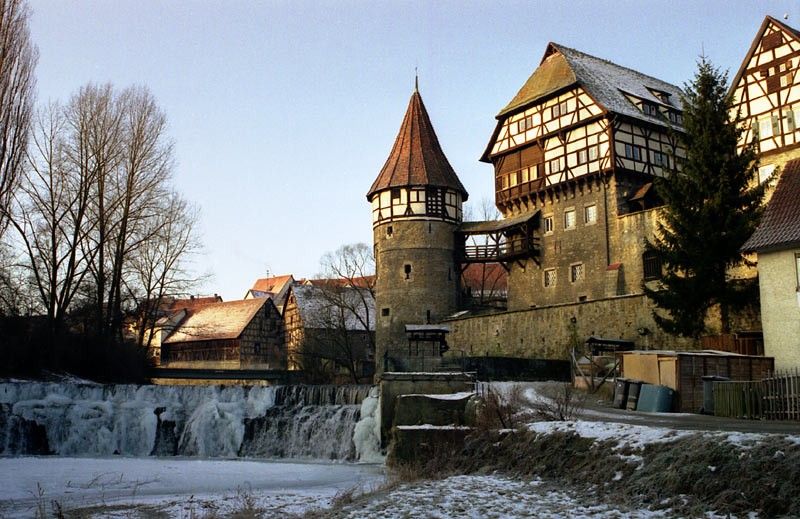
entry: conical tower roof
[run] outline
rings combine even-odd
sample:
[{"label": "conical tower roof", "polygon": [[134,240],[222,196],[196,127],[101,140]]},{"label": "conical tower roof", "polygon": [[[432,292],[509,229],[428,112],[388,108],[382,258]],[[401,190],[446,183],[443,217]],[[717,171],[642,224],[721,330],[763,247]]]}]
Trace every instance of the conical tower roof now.
[{"label": "conical tower roof", "polygon": [[462,193],[464,201],[468,198],[468,193],[458,178],[442,150],[419,92],[415,89],[412,95],[403,121],[391,152],[384,166],[368,192],[367,199],[371,199],[375,193],[394,187],[427,186],[448,188]]}]

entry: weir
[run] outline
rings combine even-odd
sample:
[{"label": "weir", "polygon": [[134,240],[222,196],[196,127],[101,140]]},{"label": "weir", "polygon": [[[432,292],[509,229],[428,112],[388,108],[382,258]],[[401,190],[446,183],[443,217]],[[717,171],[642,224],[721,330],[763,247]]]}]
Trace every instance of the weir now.
[{"label": "weir", "polygon": [[85,383],[0,382],[0,455],[123,456],[170,456],[288,458],[358,461],[361,453],[376,450],[364,442],[375,441],[372,434],[354,434],[362,414],[362,408],[368,409],[359,428],[371,430],[376,419],[368,415],[377,409],[377,393],[368,386],[197,386],[105,385]]}]

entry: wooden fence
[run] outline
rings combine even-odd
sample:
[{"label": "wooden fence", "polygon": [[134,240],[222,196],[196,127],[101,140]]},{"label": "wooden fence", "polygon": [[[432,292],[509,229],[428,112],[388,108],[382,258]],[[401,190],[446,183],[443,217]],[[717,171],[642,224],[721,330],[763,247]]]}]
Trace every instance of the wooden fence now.
[{"label": "wooden fence", "polygon": [[783,420],[800,420],[800,370],[795,369],[791,371],[778,372],[760,381],[746,381],[714,382],[714,415],[719,416],[754,419]]}]

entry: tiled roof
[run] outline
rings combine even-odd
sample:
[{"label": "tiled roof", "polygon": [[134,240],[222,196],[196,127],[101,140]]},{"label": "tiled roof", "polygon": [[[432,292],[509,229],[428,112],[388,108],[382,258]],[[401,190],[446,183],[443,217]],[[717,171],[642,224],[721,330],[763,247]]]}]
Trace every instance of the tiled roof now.
[{"label": "tiled roof", "polygon": [[219,303],[223,302],[222,298],[215,294],[216,295],[203,297],[197,296],[193,296],[187,299],[167,299],[163,301],[159,308],[162,313],[170,314],[183,309],[191,310],[198,309],[210,304]]},{"label": "tiled roof", "polygon": [[757,229],[742,247],[743,252],[764,252],[794,247],[800,247],[800,158],[788,162],[784,167],[772,197],[767,205],[765,212]]},{"label": "tiled roof", "polygon": [[189,311],[189,315],[179,324],[173,332],[164,342],[169,343],[174,343],[198,341],[237,339],[259,310],[267,303],[269,299],[253,299],[233,301],[211,304]]},{"label": "tiled roof", "polygon": [[476,264],[468,264],[462,275],[462,281],[465,288],[469,288],[474,292],[479,291],[488,292],[493,291],[498,293],[507,291],[508,281],[508,273],[502,265],[496,263]]},{"label": "tiled roof", "polygon": [[269,292],[274,294],[280,291],[287,283],[291,282],[293,278],[291,274],[289,275],[285,275],[258,279],[254,284],[251,290],[261,292]]},{"label": "tiled roof", "polygon": [[680,109],[681,90],[677,86],[639,72],[555,43],[550,43],[540,64],[511,102],[498,114],[498,118],[519,110],[563,88],[576,84],[582,85],[600,106],[611,112],[662,125],[666,124],[664,120],[658,117],[646,115],[626,97],[625,93],[658,105],[666,105],[663,101],[654,95],[649,89],[653,89],[670,94],[670,105]]},{"label": "tiled roof", "polygon": [[[344,324],[346,329],[356,331],[365,330],[364,323],[368,322],[370,332],[375,330],[375,302],[374,298],[369,290],[358,288],[340,288],[333,290],[327,290],[321,286],[305,285],[294,285],[292,289],[303,324],[305,328],[333,328],[341,325],[340,309],[344,309]],[[337,304],[337,298],[341,298],[342,304]],[[353,309],[355,313],[349,309]]]},{"label": "tiled roof", "polygon": [[449,188],[461,193],[466,201],[468,194],[442,150],[419,92],[415,90],[411,97],[407,110],[389,157],[367,194],[368,201],[376,193],[393,187],[428,186]]}]

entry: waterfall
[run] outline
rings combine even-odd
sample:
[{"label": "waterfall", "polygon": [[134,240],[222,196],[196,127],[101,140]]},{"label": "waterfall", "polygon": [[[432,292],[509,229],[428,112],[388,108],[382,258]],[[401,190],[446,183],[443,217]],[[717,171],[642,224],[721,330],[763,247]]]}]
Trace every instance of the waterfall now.
[{"label": "waterfall", "polygon": [[308,458],[329,460],[356,461],[358,453],[353,440],[355,427],[360,418],[362,404],[370,393],[369,386],[168,386],[105,385],[82,383],[0,382],[0,455],[51,454],[66,456],[105,456],[117,454],[131,456],[167,456]]}]

